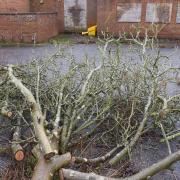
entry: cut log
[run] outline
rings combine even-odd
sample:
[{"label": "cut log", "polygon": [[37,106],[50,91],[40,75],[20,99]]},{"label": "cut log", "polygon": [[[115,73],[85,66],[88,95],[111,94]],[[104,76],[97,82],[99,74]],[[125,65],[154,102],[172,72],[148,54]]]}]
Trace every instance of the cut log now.
[{"label": "cut log", "polygon": [[1,114],[6,117],[11,118],[13,114],[11,111],[6,109],[7,108],[2,108],[1,110]]},{"label": "cut log", "polygon": [[15,160],[20,161],[24,160],[25,155],[24,152],[24,151],[21,145],[19,144],[12,144],[11,148],[13,152],[15,159]]}]

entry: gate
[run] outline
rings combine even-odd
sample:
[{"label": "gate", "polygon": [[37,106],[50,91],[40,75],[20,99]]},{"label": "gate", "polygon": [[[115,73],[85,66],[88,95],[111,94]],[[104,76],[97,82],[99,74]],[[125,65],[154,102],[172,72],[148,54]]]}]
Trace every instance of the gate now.
[{"label": "gate", "polygon": [[81,31],[87,28],[87,0],[65,0],[64,3],[64,15],[65,21],[64,19],[65,25],[65,31]]}]

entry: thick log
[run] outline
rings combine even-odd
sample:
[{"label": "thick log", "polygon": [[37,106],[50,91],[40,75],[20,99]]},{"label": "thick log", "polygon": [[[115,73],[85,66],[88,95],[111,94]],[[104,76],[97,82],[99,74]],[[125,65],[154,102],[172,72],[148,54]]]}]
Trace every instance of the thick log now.
[{"label": "thick log", "polygon": [[46,134],[44,127],[44,123],[45,119],[38,104],[37,103],[31,91],[25,87],[21,81],[14,76],[12,66],[9,66],[8,69],[9,77],[12,83],[19,89],[26,99],[30,105],[31,107],[31,114],[33,121],[35,132],[40,144],[40,147],[44,155],[44,158],[48,160],[53,156],[55,155],[55,153]]},{"label": "thick log", "polygon": [[20,161],[24,160],[25,154],[23,149],[21,145],[19,144],[12,144],[11,148],[13,152],[15,159],[15,160]]},{"label": "thick log", "polygon": [[6,117],[11,118],[13,114],[11,111],[3,107],[1,110],[1,114]]},{"label": "thick log", "polygon": [[21,119],[17,119],[17,125],[14,132],[13,137],[11,148],[13,152],[14,156],[17,161],[22,161],[24,159],[25,155],[24,151],[22,147],[19,142],[21,141],[21,137],[20,139],[21,134],[20,129]]},{"label": "thick log", "polygon": [[54,172],[55,172],[62,167],[71,163],[71,154],[69,153],[67,153],[63,155],[57,155],[53,157],[52,157],[50,161],[46,161],[43,156],[39,157],[38,163],[37,164],[34,170],[34,174],[33,175],[32,180],[51,180],[53,178]]},{"label": "thick log", "polygon": [[156,163],[149,167],[130,177],[124,178],[112,178],[100,176],[96,174],[90,173],[84,173],[76,171],[69,169],[62,169],[60,170],[60,174],[61,180],[63,180],[62,176],[63,177],[68,180],[105,180],[143,180],[149,178],[163,170],[169,167],[174,163],[180,160],[180,150],[170,155],[164,159],[157,163]]}]

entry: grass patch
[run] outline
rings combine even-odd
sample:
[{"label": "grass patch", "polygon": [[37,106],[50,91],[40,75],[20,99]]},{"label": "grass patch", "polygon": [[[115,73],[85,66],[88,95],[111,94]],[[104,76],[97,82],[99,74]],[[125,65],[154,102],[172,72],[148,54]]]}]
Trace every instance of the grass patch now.
[{"label": "grass patch", "polygon": [[49,40],[49,42],[52,44],[56,44],[54,45],[59,44],[70,44],[74,43],[72,36],[68,34],[61,34],[57,36]]},{"label": "grass patch", "polygon": [[42,46],[46,44],[44,43],[35,43],[37,44],[31,43],[20,42],[10,41],[0,40],[0,47],[11,47],[16,46],[20,47],[31,46],[29,47],[34,46]]}]

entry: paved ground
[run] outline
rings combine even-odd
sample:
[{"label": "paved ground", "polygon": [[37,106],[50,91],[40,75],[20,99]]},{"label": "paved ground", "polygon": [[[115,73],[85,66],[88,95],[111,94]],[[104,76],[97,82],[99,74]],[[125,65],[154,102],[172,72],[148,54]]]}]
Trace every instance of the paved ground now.
[{"label": "paved ground", "polygon": [[[45,57],[54,53],[57,52],[59,47],[55,47],[54,45],[47,44],[40,47],[1,47],[0,50],[0,64],[10,64],[25,63],[30,61],[35,58],[40,58]],[[94,61],[98,62],[99,52],[96,44],[87,44],[89,45],[83,44],[76,44],[71,46],[65,45],[61,45],[66,53],[69,53],[73,55],[78,60],[76,61],[80,61],[86,56],[93,61]],[[180,67],[180,50],[177,46],[177,48],[161,48],[161,51],[162,55],[170,57],[170,63],[173,65],[171,66]],[[126,59],[131,59],[131,61],[136,61],[137,57],[128,51],[127,45],[122,45],[122,51],[121,53],[124,60],[126,61]],[[180,87],[175,84],[171,84],[168,88],[168,94],[173,95],[180,91]],[[62,59],[59,59],[63,71],[66,71],[67,67],[66,62],[64,65]]]}]

